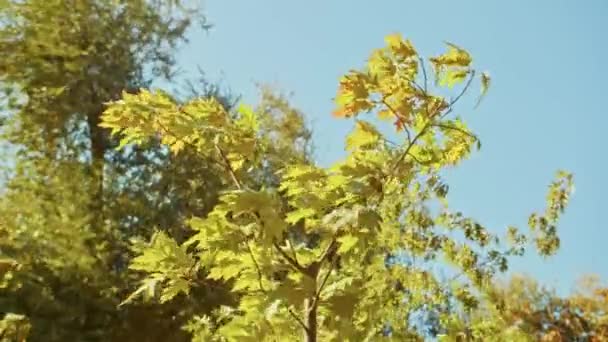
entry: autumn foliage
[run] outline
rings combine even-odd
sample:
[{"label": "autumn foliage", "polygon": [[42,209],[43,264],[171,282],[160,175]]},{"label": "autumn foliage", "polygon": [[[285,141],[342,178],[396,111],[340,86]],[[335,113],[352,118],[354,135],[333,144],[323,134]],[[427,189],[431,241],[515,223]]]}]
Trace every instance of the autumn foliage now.
[{"label": "autumn foliage", "polygon": [[[417,341],[431,338],[454,341],[607,339],[606,289],[596,284],[590,292],[563,299],[521,280],[502,287],[496,277],[507,272],[511,258],[535,251],[551,257],[560,247],[557,225],[571,197],[574,176],[559,170],[549,185],[545,210],[528,215],[528,228],[487,226],[450,207],[444,171],[465,161],[482,143],[460,115],[459,100],[472,94],[478,106],[491,85],[489,74],[478,70],[466,49],[446,42],[444,53],[427,59],[401,34],[388,34],[383,47],[373,50],[364,65],[347,73],[339,81],[333,114],[338,124],[354,124],[344,143],[346,156],[325,169],[314,162],[305,116],[278,93],[263,87],[259,104],[244,104],[206,84],[189,97],[148,86],[159,76],[172,81],[173,50],[200,13],[180,1],[127,1],[93,0],[69,2],[61,0],[0,1],[0,15],[8,23],[0,28],[0,79],[5,126],[1,138],[15,150],[0,200],[0,307],[5,314],[0,324],[1,341],[224,341]],[[446,279],[435,272],[439,266],[454,275]]]}]

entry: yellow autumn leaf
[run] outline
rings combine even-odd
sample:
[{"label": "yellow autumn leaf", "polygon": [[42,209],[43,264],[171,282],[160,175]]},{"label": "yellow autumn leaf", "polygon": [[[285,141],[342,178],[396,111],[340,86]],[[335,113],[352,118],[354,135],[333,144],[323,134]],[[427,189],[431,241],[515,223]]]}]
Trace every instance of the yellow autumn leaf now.
[{"label": "yellow autumn leaf", "polygon": [[446,42],[448,46],[448,51],[444,54],[430,59],[437,69],[441,69],[445,67],[469,67],[472,61],[472,57],[470,55],[467,51],[452,43]]},{"label": "yellow autumn leaf", "polygon": [[450,88],[459,83],[462,83],[470,72],[468,69],[449,69],[441,79],[439,84],[442,86],[446,86]]},{"label": "yellow autumn leaf", "polygon": [[383,50],[377,48],[371,55],[368,61],[368,67],[371,75],[379,79],[383,79],[394,75],[396,71],[396,67],[391,59],[386,54]]},{"label": "yellow autumn leaf", "polygon": [[338,93],[335,99],[337,109],[332,113],[337,117],[351,117],[362,111],[369,110],[373,107],[372,102],[368,100],[369,95],[368,86],[368,77],[360,73],[355,73],[353,72],[341,78]]},{"label": "yellow autumn leaf", "polygon": [[389,120],[390,120],[395,116],[392,111],[388,109],[385,109],[378,112],[378,118],[384,121]]},{"label": "yellow autumn leaf", "polygon": [[413,57],[417,55],[417,53],[414,47],[409,40],[404,40],[400,34],[392,34],[385,37],[385,41],[388,46],[389,50],[393,53],[395,57],[398,61],[402,62],[409,58]]},{"label": "yellow autumn leaf", "polygon": [[376,129],[373,125],[365,121],[358,120],[356,123],[355,129],[349,134],[346,140],[346,150],[354,150],[363,147],[369,146],[374,144],[378,142],[381,137],[381,135]]}]

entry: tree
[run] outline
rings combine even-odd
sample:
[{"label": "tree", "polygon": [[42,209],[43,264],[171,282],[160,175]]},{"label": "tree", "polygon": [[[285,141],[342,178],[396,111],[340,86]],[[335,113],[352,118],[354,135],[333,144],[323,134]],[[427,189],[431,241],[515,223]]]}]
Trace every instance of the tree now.
[{"label": "tree", "polygon": [[[446,198],[449,186],[441,178],[442,170],[459,165],[480,142],[459,117],[452,117],[455,105],[478,76],[468,52],[451,43],[446,53],[429,59],[434,75],[410,42],[399,35],[388,35],[386,47],[373,51],[365,69],[348,72],[340,81],[334,115],[339,118],[356,118],[355,127],[346,140],[347,158],[326,169],[298,159],[281,165],[277,186],[250,187],[250,181],[268,162],[267,154],[276,144],[259,127],[264,115],[246,106],[240,106],[235,116],[213,98],[200,98],[180,104],[165,92],[144,90],[138,94],[125,94],[104,112],[101,125],[121,137],[121,147],[142,144],[157,138],[177,156],[188,147],[200,158],[212,161],[232,179],[232,188],[222,193],[217,204],[207,216],[190,218],[187,223],[197,233],[181,244],[162,230],[154,234],[147,246],[137,245],[138,254],[129,268],[149,274],[127,302],[142,295],[165,302],[188,296],[202,278],[229,285],[238,302],[193,319],[187,327],[197,341],[304,340],[368,341],[383,337],[390,340],[422,339],[410,323],[415,314],[430,308],[454,306],[473,311],[490,287],[494,275],[507,269],[509,256],[523,254],[528,241],[533,240],[542,255],[552,255],[559,246],[556,224],[567,203],[572,187],[572,175],[560,170],[550,186],[546,211],[529,216],[530,235],[510,227],[508,244],[471,218],[449,210]],[[402,142],[391,142],[374,123],[359,118],[364,112],[376,113],[379,118],[392,121]],[[443,283],[432,271],[431,265],[451,265],[460,270],[455,277]],[[462,88],[451,101],[440,95],[441,87],[452,88],[460,83]],[[479,76],[483,96],[491,80],[484,72]],[[448,323],[455,315],[449,311],[439,311],[440,321]],[[433,75],[439,87],[431,87]]]},{"label": "tree", "polygon": [[[167,200],[165,194],[141,194],[136,187],[155,185],[154,175],[169,163],[159,145],[119,154],[112,149],[117,145],[98,124],[105,102],[118,98],[123,90],[134,92],[158,76],[171,76],[174,63],[172,53],[184,36],[184,32],[200,15],[199,8],[189,9],[174,1],[1,1],[0,6],[0,81],[3,92],[1,103],[6,118],[3,136],[18,152],[0,202],[2,238],[0,253],[20,266],[3,275],[0,305],[3,312],[15,312],[26,315],[32,325],[30,340],[137,340],[164,339],[162,331],[177,340],[181,322],[172,323],[170,318],[178,312],[175,308],[135,307],[122,311],[116,310],[116,299],[129,291],[134,280],[120,265],[129,261],[128,238],[145,234],[131,221],[155,222],[149,213]],[[183,216],[183,211],[172,210],[168,218]],[[127,208],[119,207],[126,197],[130,198]]]},{"label": "tree", "polygon": [[188,9],[179,1],[149,1],[141,0],[122,2],[103,0],[69,1],[60,0],[46,1],[3,1],[0,8],[2,27],[0,34],[0,68],[5,100],[12,115],[12,128],[7,135],[11,141],[24,149],[23,153],[40,153],[53,159],[66,152],[61,149],[84,145],[90,162],[90,172],[94,175],[91,190],[93,194],[91,224],[98,226],[103,220],[103,207],[104,167],[106,155],[113,143],[107,141],[106,133],[98,124],[105,102],[117,99],[123,90],[133,91],[148,84],[150,78],[145,68],[151,67],[152,76],[171,76],[173,62],[172,53],[177,43],[184,39],[184,32],[199,15],[199,8]]},{"label": "tree", "polygon": [[558,342],[565,341],[605,341],[608,337],[608,323],[606,314],[608,307],[606,287],[602,285],[597,277],[592,276],[584,277],[575,291],[567,297],[560,297],[552,289],[541,286],[532,278],[525,276],[514,276],[508,282],[495,284],[494,288],[488,294],[488,299],[484,305],[468,315],[464,315],[460,321],[448,327],[446,336],[460,336],[465,340],[475,341],[479,340],[502,341],[506,340]]}]

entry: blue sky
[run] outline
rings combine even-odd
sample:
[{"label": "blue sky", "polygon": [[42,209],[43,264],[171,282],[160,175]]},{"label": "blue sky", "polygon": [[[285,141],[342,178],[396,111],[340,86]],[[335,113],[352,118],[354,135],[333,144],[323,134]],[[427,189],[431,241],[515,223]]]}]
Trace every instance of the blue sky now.
[{"label": "blue sky", "polygon": [[444,51],[442,41],[451,41],[469,50],[473,54],[475,64],[492,75],[494,85],[478,110],[472,110],[472,101],[462,103],[458,112],[481,137],[484,148],[456,170],[449,172],[451,205],[491,227],[502,229],[512,223],[524,228],[528,214],[543,207],[547,186],[557,168],[564,168],[575,173],[576,191],[560,227],[563,248],[549,261],[529,255],[514,262],[512,270],[532,274],[546,284],[557,286],[560,292],[567,291],[583,273],[596,273],[608,280],[608,233],[600,219],[603,210],[608,211],[606,168],[608,164],[608,145],[602,137],[607,127],[605,83],[608,73],[602,59],[607,57],[608,3],[604,0],[567,1],[563,0],[463,1],[354,0],[262,1],[206,0],[206,14],[215,26],[208,34],[196,30],[190,34],[190,43],[179,52],[179,64],[189,77],[200,65],[212,80],[222,79],[226,85],[244,96],[244,101],[256,103],[255,82],[271,83],[283,90],[293,92],[292,102],[306,114],[313,128],[318,162],[327,165],[343,156],[343,138],[353,125],[349,122],[333,119],[330,114],[339,77],[351,68],[361,67],[372,49],[383,46],[384,35],[398,31],[410,39],[425,57]]}]

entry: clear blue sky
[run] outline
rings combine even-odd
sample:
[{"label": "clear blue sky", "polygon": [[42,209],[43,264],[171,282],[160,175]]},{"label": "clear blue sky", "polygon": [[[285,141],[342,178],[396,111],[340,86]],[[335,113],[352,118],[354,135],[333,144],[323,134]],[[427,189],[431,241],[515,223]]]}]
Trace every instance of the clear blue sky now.
[{"label": "clear blue sky", "polygon": [[423,55],[429,56],[442,51],[444,39],[462,46],[471,52],[478,67],[489,70],[493,78],[493,87],[480,108],[474,111],[465,103],[459,112],[482,138],[483,149],[449,175],[451,188],[450,201],[453,206],[489,226],[502,229],[510,223],[525,227],[527,216],[532,210],[542,209],[546,188],[556,169],[562,168],[575,172],[576,192],[560,227],[562,247],[558,255],[546,261],[534,256],[527,256],[513,263],[513,270],[530,273],[545,283],[558,286],[559,292],[566,291],[582,273],[597,273],[608,280],[608,232],[600,216],[608,210],[606,170],[608,163],[607,143],[603,136],[608,126],[608,115],[605,104],[607,71],[605,61],[608,56],[608,1],[604,0],[426,1],[393,0],[377,1],[348,0],[262,1],[206,0],[206,12],[215,27],[208,33],[195,32],[190,35],[191,43],[179,53],[180,67],[192,73],[199,64],[212,79],[223,79],[226,85],[244,95],[244,101],[255,102],[257,94],[253,82],[273,83],[284,90],[294,92],[293,103],[305,112],[312,123],[319,164],[327,165],[343,156],[343,137],[351,129],[351,123],[333,119],[330,114],[339,76],[351,68],[361,67],[372,48],[382,47],[385,34],[399,32],[411,39]]}]

